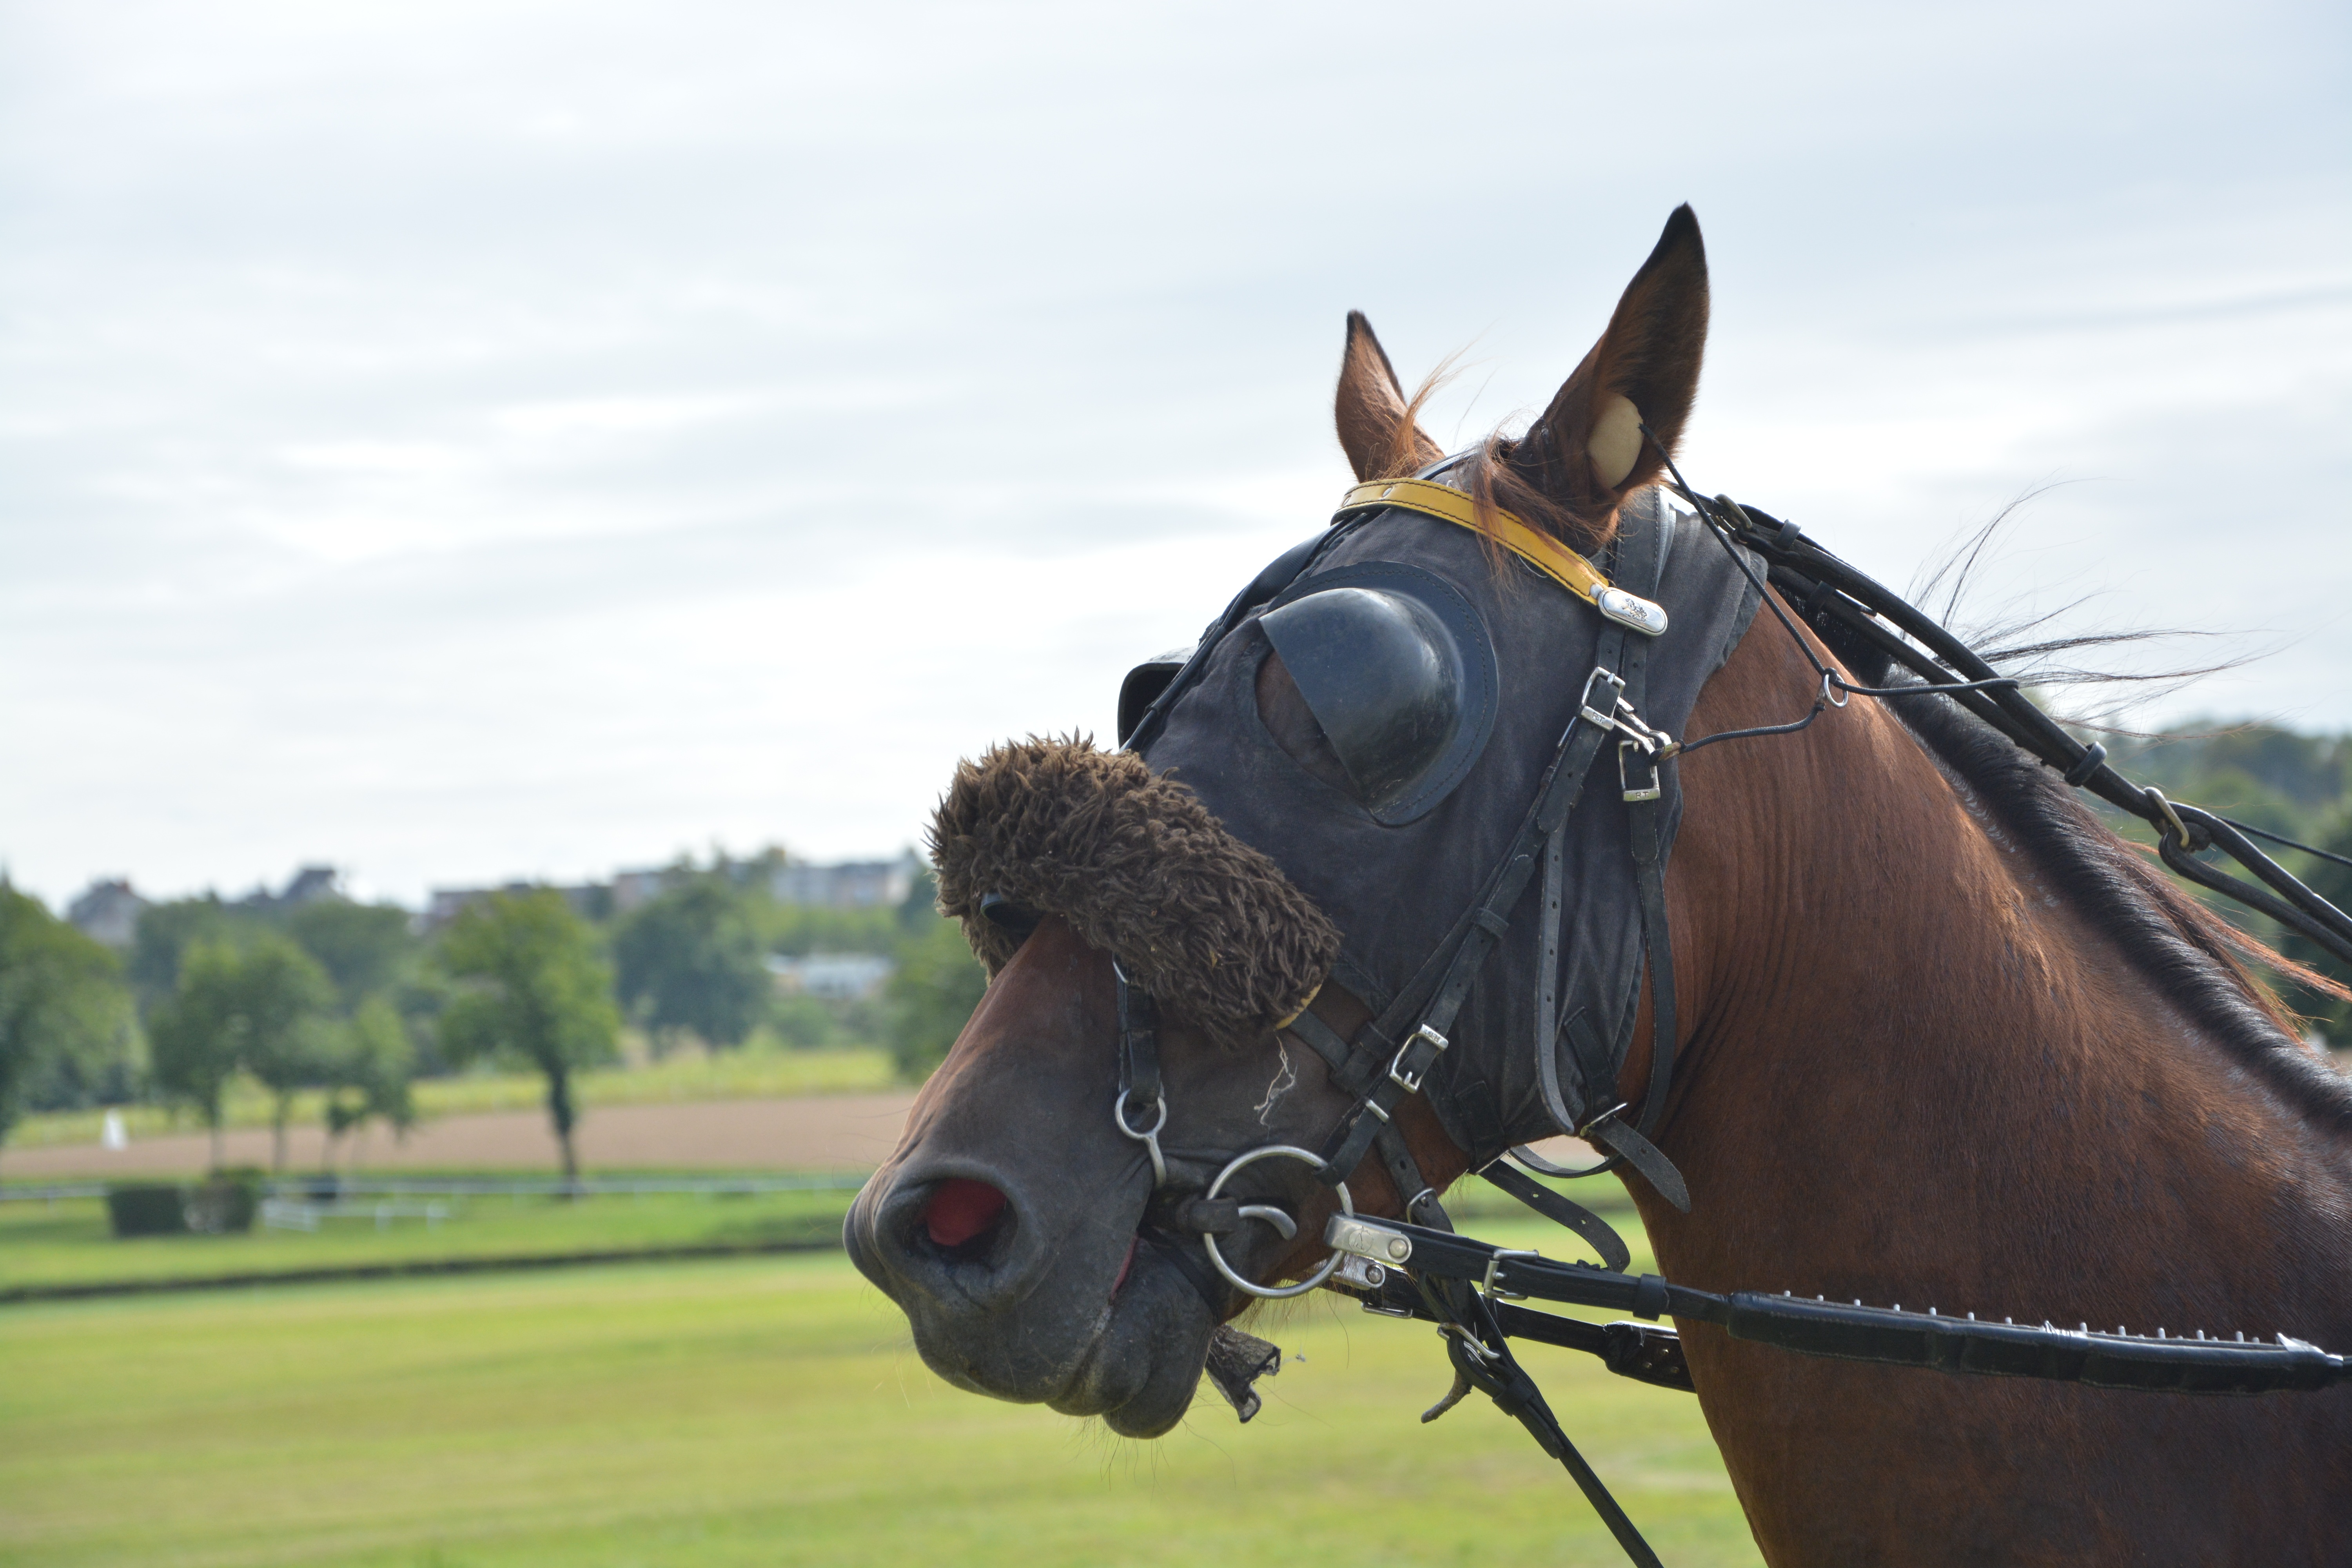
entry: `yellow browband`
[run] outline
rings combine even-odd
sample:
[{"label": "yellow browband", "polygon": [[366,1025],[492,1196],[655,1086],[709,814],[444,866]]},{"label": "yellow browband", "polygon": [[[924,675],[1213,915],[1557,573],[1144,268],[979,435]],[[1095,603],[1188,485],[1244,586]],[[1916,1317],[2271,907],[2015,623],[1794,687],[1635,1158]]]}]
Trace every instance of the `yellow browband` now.
[{"label": "yellow browband", "polygon": [[1600,606],[1600,594],[1611,584],[1587,560],[1558,541],[1500,509],[1488,509],[1486,526],[1481,526],[1475,500],[1465,492],[1434,481],[1403,479],[1374,481],[1355,486],[1349,491],[1334,519],[1378,507],[1399,507],[1432,516],[1477,532],[1486,533],[1577,596]]}]

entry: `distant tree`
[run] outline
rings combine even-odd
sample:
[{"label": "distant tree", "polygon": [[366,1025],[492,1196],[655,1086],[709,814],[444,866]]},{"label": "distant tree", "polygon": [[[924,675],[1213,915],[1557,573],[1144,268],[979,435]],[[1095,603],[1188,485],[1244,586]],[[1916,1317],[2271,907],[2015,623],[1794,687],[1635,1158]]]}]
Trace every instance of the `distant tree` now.
[{"label": "distant tree", "polygon": [[612,997],[611,973],[597,952],[594,935],[551,889],[495,895],[467,907],[446,928],[438,945],[438,963],[460,986],[439,1019],[441,1047],[453,1063],[493,1056],[529,1063],[547,1080],[547,1102],[567,1180],[579,1174],[572,1133],[578,1119],[571,1079],[583,1068],[614,1059],[619,1020]]},{"label": "distant tree", "polygon": [[241,1027],[237,1064],[263,1084],[272,1094],[272,1170],[282,1173],[286,1166],[288,1124],[294,1098],[300,1089],[322,1083],[330,1053],[331,1015],[336,1000],[334,986],[321,965],[292,942],[273,932],[258,937],[236,957],[236,985]]},{"label": "distant tree", "polygon": [[127,1052],[131,1027],[131,1002],[120,978],[120,962],[112,952],[52,915],[39,900],[0,880],[0,1142],[23,1111],[26,1087],[40,1077],[86,1069]]},{"label": "distant tree", "polygon": [[620,998],[656,1034],[688,1029],[713,1047],[739,1046],[764,1015],[773,988],[759,929],[740,893],[715,874],[697,877],[655,899],[622,921],[613,941]]},{"label": "distant tree", "polygon": [[898,908],[897,917],[901,929],[910,934],[921,934],[941,920],[936,906],[938,885],[936,874],[926,865],[919,868],[911,878],[909,890]]},{"label": "distant tree", "polygon": [[222,1124],[226,1088],[237,1070],[242,1046],[242,998],[236,950],[220,942],[197,942],[175,958],[179,980],[172,994],[152,1011],[148,1027],[154,1085],[167,1101],[194,1108],[211,1133],[211,1164],[216,1169],[223,1163]]},{"label": "distant tree", "polygon": [[893,907],[846,909],[779,903],[761,898],[749,900],[747,908],[756,916],[767,952],[800,956],[817,952],[891,954],[910,931],[901,920],[901,909]]},{"label": "distant tree", "polygon": [[[2289,856],[2290,861],[2304,861],[2298,871],[2312,889],[2340,909],[2352,910],[2352,868],[2313,857]],[[2352,988],[2352,968],[2308,939],[2291,931],[2283,931],[2279,948],[2288,956],[2309,966],[2339,984]],[[2304,1005],[2336,1049],[2352,1046],[2352,1005],[2322,995],[2305,993]],[[2346,804],[2310,841],[2332,854],[2352,858],[2352,803]]]},{"label": "distant tree", "polygon": [[410,929],[409,912],[395,906],[362,904],[339,899],[322,899],[296,907],[286,918],[286,932],[323,967],[336,987],[343,1012],[354,1014],[366,998],[389,992],[404,979],[421,946]]},{"label": "distant tree", "polygon": [[944,1058],[979,1003],[988,984],[985,971],[973,955],[957,922],[940,920],[923,934],[908,939],[899,951],[898,966],[885,985],[891,1053],[899,1075],[910,1080],[920,1080]]},{"label": "distant tree", "polygon": [[388,999],[379,994],[369,998],[336,1031],[324,1066],[326,1140],[323,1164],[332,1170],[341,1138],[372,1119],[381,1119],[401,1136],[416,1121],[411,1087],[415,1067],[415,1051],[401,1015]]},{"label": "distant tree", "polygon": [[142,910],[127,964],[127,975],[142,1006],[151,1007],[172,994],[179,983],[183,963],[189,950],[201,943],[238,945],[267,925],[258,916],[227,904],[212,894],[201,898],[153,904]]},{"label": "distant tree", "polygon": [[219,1166],[226,1087],[240,1068],[253,1073],[273,1094],[273,1156],[275,1169],[284,1169],[287,1123],[296,1092],[320,1080],[333,993],[330,981],[316,962],[286,939],[266,931],[240,949],[221,942],[200,942],[184,952],[174,993],[152,1016],[149,1027],[154,1080],[166,1098],[194,1108],[211,1131],[213,1164]]}]

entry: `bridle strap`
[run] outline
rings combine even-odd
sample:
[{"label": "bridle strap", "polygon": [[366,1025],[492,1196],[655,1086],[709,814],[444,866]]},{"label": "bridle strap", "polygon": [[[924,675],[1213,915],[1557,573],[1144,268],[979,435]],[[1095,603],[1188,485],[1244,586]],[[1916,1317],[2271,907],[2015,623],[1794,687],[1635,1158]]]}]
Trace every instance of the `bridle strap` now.
[{"label": "bridle strap", "polygon": [[1118,973],[1118,1001],[1120,1025],[1119,1089],[1129,1098],[1130,1113],[1148,1118],[1163,1096],[1158,1051],[1156,1003],[1148,990],[1129,984],[1123,972]]},{"label": "bridle strap", "polygon": [[1154,1193],[1170,1185],[1170,1175],[1158,1136],[1167,1122],[1168,1107],[1161,1082],[1158,1047],[1156,1001],[1147,990],[1131,984],[1122,966],[1113,960],[1118,1023],[1118,1091],[1113,1106],[1113,1121],[1121,1134],[1144,1145],[1152,1173]]},{"label": "bridle strap", "polygon": [[[1400,1131],[1391,1123],[1381,1122],[1373,1135],[1372,1144],[1398,1194],[1407,1218],[1445,1231],[1453,1226]],[[1360,1060],[1355,1047],[1328,1022],[1315,1014],[1312,1004],[1283,1027],[1322,1058],[1336,1083]],[[1354,1088],[1343,1084],[1343,1091],[1363,1095],[1370,1087]]]},{"label": "bridle strap", "polygon": [[[1547,1107],[1563,1131],[1588,1131],[1618,1152],[1582,1174],[1610,1168],[1622,1154],[1681,1209],[1690,1201],[1678,1173],[1648,1137],[1662,1115],[1673,1066],[1675,1035],[1670,933],[1664,898],[1663,812],[1654,747],[1618,721],[1620,713],[1637,713],[1645,690],[1647,638],[1628,637],[1624,625],[1605,618],[1595,647],[1596,668],[1534,802],[1479,899],[1382,1015],[1365,1027],[1333,1077],[1343,1091],[1362,1096],[1359,1108],[1327,1143],[1320,1179],[1328,1184],[1344,1179],[1388,1129],[1392,1111],[1447,1048],[1446,1034],[1478,973],[1510,924],[1510,912],[1533,876],[1538,847],[1544,860],[1535,1028]],[[1582,1129],[1566,1110],[1558,1079],[1559,957],[1566,828],[1605,740],[1621,729],[1621,762],[1654,1005],[1653,1067],[1643,1114],[1633,1126],[1621,1121],[1613,1095],[1615,1064],[1630,1047],[1638,986],[1618,1034],[1623,1048],[1611,1053],[1605,1100],[1585,1079],[1589,1114]],[[1671,531],[1662,515],[1652,526],[1622,528],[1618,545],[1622,580],[1637,594],[1655,594]],[[1634,748],[1649,770],[1644,786],[1637,789],[1627,770]],[[1593,691],[1605,682],[1611,691],[1605,713],[1591,707]]]}]

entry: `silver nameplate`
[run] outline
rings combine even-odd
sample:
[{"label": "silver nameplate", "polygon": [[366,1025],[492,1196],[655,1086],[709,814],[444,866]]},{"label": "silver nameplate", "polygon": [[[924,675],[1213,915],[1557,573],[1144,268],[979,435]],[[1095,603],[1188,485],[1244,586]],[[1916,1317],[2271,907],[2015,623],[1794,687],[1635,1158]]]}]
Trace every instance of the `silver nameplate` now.
[{"label": "silver nameplate", "polygon": [[1596,591],[1594,603],[1601,613],[1613,621],[1651,637],[1661,636],[1667,628],[1667,616],[1661,605],[1615,586],[1604,586]]}]

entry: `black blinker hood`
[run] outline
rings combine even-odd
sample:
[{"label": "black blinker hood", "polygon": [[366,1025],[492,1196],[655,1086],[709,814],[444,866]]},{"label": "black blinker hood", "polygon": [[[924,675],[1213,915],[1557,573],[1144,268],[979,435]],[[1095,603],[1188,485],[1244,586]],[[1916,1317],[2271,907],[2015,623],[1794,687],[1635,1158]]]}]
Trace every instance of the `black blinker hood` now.
[{"label": "black blinker hood", "polygon": [[[1440,946],[1512,837],[1579,704],[1604,625],[1597,611],[1510,556],[1498,566],[1479,537],[1412,511],[1391,509],[1355,516],[1280,557],[1235,599],[1135,723],[1130,742],[1158,773],[1173,772],[1234,835],[1267,856],[1343,932],[1334,979],[1379,1013]],[[1496,684],[1489,734],[1465,755],[1448,754],[1456,776],[1410,817],[1379,812],[1313,775],[1276,744],[1257,716],[1254,680],[1276,637],[1260,623],[1272,604],[1289,605],[1379,567],[1437,578],[1491,639]],[[1447,1132],[1479,1164],[1512,1144],[1552,1135],[1532,1057],[1538,939],[1533,887],[1514,912],[1510,931],[1480,973],[1425,1091]],[[1629,1046],[1643,973],[1642,925],[1615,759],[1603,756],[1568,826],[1561,1018],[1581,1010],[1621,1063]],[[1759,603],[1756,589],[1696,518],[1666,506],[1654,489],[1626,502],[1621,530],[1668,530],[1657,595],[1669,628],[1642,649],[1647,672],[1639,711],[1653,727],[1680,737],[1702,687],[1742,637]],[[1681,810],[1676,768],[1660,767],[1662,848],[1670,844]]]}]

